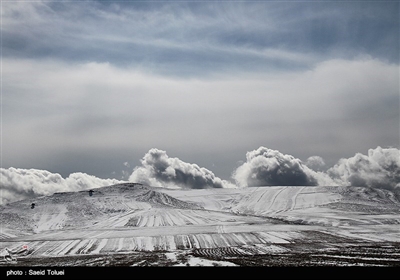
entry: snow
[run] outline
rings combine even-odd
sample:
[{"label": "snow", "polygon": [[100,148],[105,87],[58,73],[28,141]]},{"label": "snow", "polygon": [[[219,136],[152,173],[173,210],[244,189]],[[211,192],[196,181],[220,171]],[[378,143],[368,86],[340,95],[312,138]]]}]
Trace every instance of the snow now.
[{"label": "snow", "polygon": [[[129,253],[135,251],[166,251],[166,257],[175,263],[178,252],[186,250],[232,248],[244,254],[260,254],[289,252],[287,245],[305,240],[310,244],[318,242],[326,243],[322,236],[331,236],[332,242],[345,240],[355,242],[400,242],[400,205],[388,191],[377,193],[358,188],[312,187],[290,187],[284,186],[235,189],[170,190],[129,184],[100,188],[91,198],[84,192],[59,194],[35,199],[36,206],[33,210],[29,207],[33,200],[28,200],[14,203],[2,207],[0,214],[2,229],[0,236],[0,251],[26,243],[32,250],[31,255],[35,257],[116,253]],[[232,263],[217,262],[191,256],[183,265],[232,265]]]},{"label": "snow", "polygon": [[123,249],[124,239],[125,238],[119,238],[118,243],[118,247],[116,251],[118,252],[122,250]]},{"label": "snow", "polygon": [[34,216],[34,220],[36,219],[35,218],[39,217],[39,220],[35,223],[38,225],[34,229],[35,232],[39,232],[48,230],[59,229],[63,228],[63,226],[68,218],[66,214],[67,210],[66,206],[61,204],[62,205],[58,205],[55,207],[46,207],[40,208],[40,212],[35,213]]},{"label": "snow", "polygon": [[92,254],[96,254],[100,253],[100,251],[104,248],[107,243],[108,239],[102,239],[100,243],[97,247],[92,253]]},{"label": "snow", "polygon": [[165,256],[170,260],[173,262],[177,261],[176,252],[171,252],[169,253],[165,253]]},{"label": "snow", "polygon": [[284,239],[279,236],[283,234],[282,233],[272,232],[258,232],[258,233],[266,242],[271,243],[291,243],[285,239]]},{"label": "snow", "polygon": [[87,254],[89,250],[90,250],[97,240],[98,239],[89,239],[89,241],[86,245],[82,250],[81,253],[83,254]]},{"label": "snow", "polygon": [[83,240],[80,242],[71,250],[69,254],[75,254],[79,251],[78,250],[82,249],[82,247],[85,248],[85,246],[91,241],[87,239],[86,239],[84,240]]},{"label": "snow", "polygon": [[175,237],[168,235],[170,236],[166,236],[167,246],[166,245],[167,249],[172,250],[176,250],[177,248],[176,249],[176,244],[174,238]]},{"label": "snow", "polygon": [[208,266],[206,267],[213,266],[238,266],[235,264],[230,262],[224,261],[212,261],[210,260],[197,257],[190,256],[188,260],[184,263],[173,265],[176,266]]},{"label": "snow", "polygon": [[60,247],[59,251],[57,251],[56,255],[64,255],[66,254],[77,245],[80,241],[81,240],[73,240],[68,242],[67,246],[60,246]]},{"label": "snow", "polygon": [[359,261],[368,260],[372,260],[387,261],[396,262],[400,262],[400,259],[398,258],[375,258],[369,257],[351,256],[346,256],[332,255],[322,254],[314,255],[315,256],[320,256],[332,258],[350,259],[355,259]]}]

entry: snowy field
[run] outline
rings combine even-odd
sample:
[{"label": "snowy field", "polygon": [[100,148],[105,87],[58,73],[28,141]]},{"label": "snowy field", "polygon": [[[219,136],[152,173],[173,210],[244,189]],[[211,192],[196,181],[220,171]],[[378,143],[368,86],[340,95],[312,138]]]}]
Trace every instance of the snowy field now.
[{"label": "snowy field", "polygon": [[175,190],[149,187],[139,184],[121,184],[97,189],[91,197],[88,192],[57,193],[53,195],[15,202],[1,207],[0,218],[0,266],[82,265],[89,266],[238,266],[244,265],[289,266],[400,266],[400,203],[391,191],[357,187],[265,187],[238,189]]}]

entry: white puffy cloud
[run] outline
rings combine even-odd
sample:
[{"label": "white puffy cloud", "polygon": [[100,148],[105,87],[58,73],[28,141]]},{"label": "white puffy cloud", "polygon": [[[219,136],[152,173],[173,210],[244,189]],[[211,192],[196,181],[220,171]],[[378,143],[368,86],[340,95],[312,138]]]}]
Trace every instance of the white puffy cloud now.
[{"label": "white puffy cloud", "polygon": [[63,178],[60,174],[50,172],[45,170],[31,169],[10,168],[0,168],[1,180],[0,189],[1,203],[3,204],[31,197],[42,195],[50,195],[56,192],[64,192],[85,190],[121,183],[121,181],[114,179],[102,179],[94,176],[79,172],[70,174],[67,178]]},{"label": "white puffy cloud", "polygon": [[400,190],[400,150],[396,148],[382,148],[379,146],[375,149],[368,149],[368,155],[357,153],[354,157],[340,159],[338,163],[324,172],[311,170],[312,167],[317,170],[325,164],[322,158],[318,156],[309,157],[305,164],[299,159],[289,155],[283,154],[278,151],[262,147],[246,154],[246,162],[240,166],[234,171],[233,176],[238,186],[242,187],[261,186],[284,185],[329,185],[352,186],[362,186],[376,188],[395,189]]},{"label": "white puffy cloud", "polygon": [[[400,150],[396,148],[383,148],[379,146],[374,149],[369,149],[367,155],[358,153],[352,157],[340,159],[338,163],[325,172],[315,171],[309,167],[320,167],[324,165],[323,159],[318,156],[309,157],[305,163],[291,155],[285,154],[275,150],[262,147],[246,153],[246,161],[234,171],[232,176],[238,187],[285,185],[285,186],[298,185],[312,186],[322,185],[361,186],[376,188],[382,188],[400,191]],[[50,195],[57,192],[77,191],[96,188],[115,184],[123,182],[115,179],[103,179],[84,173],[73,173],[64,179],[60,174],[38,169],[24,169],[11,167],[6,169],[0,167],[0,204],[2,204],[40,195]],[[141,166],[135,167],[128,180],[159,187],[196,189],[207,188],[235,188],[234,184],[215,176],[213,172],[196,164],[187,163],[177,158],[169,157],[165,151],[157,149],[150,149],[141,160]]]},{"label": "white puffy cloud", "polygon": [[290,155],[284,154],[276,150],[269,149],[264,147],[261,147],[255,150],[246,153],[246,162],[240,166],[234,171],[233,176],[239,187],[266,186],[277,186],[275,185],[286,186],[301,185],[310,186],[324,184],[331,184],[332,180],[323,173],[314,171],[307,167],[301,160]]},{"label": "white puffy cloud", "polygon": [[221,179],[215,176],[214,173],[207,169],[194,164],[187,163],[177,158],[169,157],[165,151],[153,148],[149,150],[141,160],[142,166],[135,168],[129,179],[130,181],[142,183],[157,187],[180,188],[198,189],[207,188],[231,188],[235,186],[227,181]]},{"label": "white puffy cloud", "polygon": [[392,189],[400,187],[400,150],[396,148],[381,148],[379,145],[377,148],[368,150],[368,155],[358,153],[354,156],[346,159],[344,158],[340,159],[338,163],[331,168],[327,170],[327,174],[339,184],[343,185],[364,186],[378,188]]},{"label": "white puffy cloud", "polygon": [[318,156],[312,156],[308,158],[305,163],[306,166],[314,170],[319,170],[326,165],[322,157]]}]

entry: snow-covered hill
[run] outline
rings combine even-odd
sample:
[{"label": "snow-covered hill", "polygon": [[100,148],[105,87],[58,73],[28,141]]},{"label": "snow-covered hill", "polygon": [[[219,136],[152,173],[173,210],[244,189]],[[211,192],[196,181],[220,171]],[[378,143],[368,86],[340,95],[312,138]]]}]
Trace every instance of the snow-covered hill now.
[{"label": "snow-covered hill", "polygon": [[62,193],[15,202],[0,207],[0,251],[7,256],[6,248],[16,250],[22,246],[30,247],[28,255],[20,256],[21,260],[59,256],[84,256],[115,253],[129,254],[133,252],[165,252],[165,258],[181,252],[191,252],[198,257],[245,256],[268,254],[282,254],[295,251],[298,244],[318,244],[319,248],[331,249],[355,243],[369,242],[400,242],[400,203],[392,192],[385,190],[357,187],[264,187],[240,189],[222,189],[176,190],[146,186],[141,184],[126,183],[95,189],[91,196],[88,191]]}]

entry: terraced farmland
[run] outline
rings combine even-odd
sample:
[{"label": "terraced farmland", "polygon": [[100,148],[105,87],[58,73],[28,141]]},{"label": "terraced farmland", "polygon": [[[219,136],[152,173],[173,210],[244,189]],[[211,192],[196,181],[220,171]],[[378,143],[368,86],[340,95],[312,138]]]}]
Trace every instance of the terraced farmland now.
[{"label": "terraced farmland", "polygon": [[[358,258],[362,263],[385,265],[400,265],[399,251],[400,233],[400,203],[389,191],[360,188],[316,187],[265,187],[242,189],[229,189],[175,190],[155,188],[138,184],[121,184],[98,189],[91,197],[85,192],[65,193],[12,203],[1,207],[0,218],[2,225],[0,236],[0,265],[42,265],[46,263],[60,264],[60,259],[71,265],[70,258],[79,259],[81,264],[99,265],[116,264],[107,257],[113,255],[121,259],[121,264],[138,265],[203,265],[207,264],[240,265],[257,264],[265,265],[278,264],[267,260],[274,256],[287,260],[288,264],[299,264],[298,254],[308,254],[304,260],[314,260],[317,256],[330,261],[320,265],[335,262],[339,265],[346,265]],[[332,254],[350,246],[354,249],[372,246],[377,250],[384,248],[376,263],[372,256],[345,255]],[[150,253],[157,257],[157,261],[141,260],[137,254],[147,258]],[[16,263],[11,263],[4,258],[11,253],[16,257]],[[390,255],[386,255],[388,246],[393,246]],[[33,210],[29,208],[33,202],[37,205]],[[29,249],[22,252],[21,247]],[[313,266],[317,263],[309,261]]]}]

